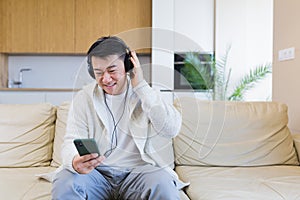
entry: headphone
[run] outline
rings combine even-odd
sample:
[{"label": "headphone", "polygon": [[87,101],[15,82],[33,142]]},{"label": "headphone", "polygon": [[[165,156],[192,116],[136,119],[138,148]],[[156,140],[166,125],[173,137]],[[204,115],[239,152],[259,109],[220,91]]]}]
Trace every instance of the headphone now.
[{"label": "headphone", "polygon": [[[100,38],[95,42],[92,44],[87,53],[87,56],[88,72],[93,79],[95,79],[95,76],[92,64],[91,57],[93,56],[97,56],[97,52],[94,50],[97,48],[101,49],[101,46],[105,46],[105,43],[108,42],[113,43],[119,45],[119,47],[124,49],[124,52],[120,55],[125,54],[124,63],[125,71],[126,73],[133,69],[133,64],[130,59],[132,57],[131,52],[129,48],[125,43],[124,41],[119,38],[115,36],[106,36]],[[102,57],[104,57],[109,55],[113,55],[118,53],[112,51],[111,53],[105,52],[107,54]],[[120,49],[117,50],[120,52]]]}]

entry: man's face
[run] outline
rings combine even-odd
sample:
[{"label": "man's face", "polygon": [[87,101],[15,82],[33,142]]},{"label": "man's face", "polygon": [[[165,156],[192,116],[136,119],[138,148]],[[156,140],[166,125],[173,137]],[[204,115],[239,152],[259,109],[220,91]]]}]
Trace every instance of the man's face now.
[{"label": "man's face", "polygon": [[96,80],[99,86],[108,94],[112,95],[116,95],[120,94],[125,91],[126,86],[127,82],[126,74],[124,65],[124,61],[117,55],[111,55],[103,58],[92,56],[91,59],[92,64]]}]

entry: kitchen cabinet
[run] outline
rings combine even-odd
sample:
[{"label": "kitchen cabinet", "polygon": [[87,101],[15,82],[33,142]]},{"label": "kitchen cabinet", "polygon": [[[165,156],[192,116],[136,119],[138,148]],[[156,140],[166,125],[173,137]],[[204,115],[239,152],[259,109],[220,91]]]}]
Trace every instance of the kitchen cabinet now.
[{"label": "kitchen cabinet", "polygon": [[0,3],[1,10],[0,11],[0,21],[1,33],[0,38],[1,42],[0,51],[7,53],[69,53],[73,52],[74,46],[74,33],[73,29],[74,19],[74,0],[66,0],[62,1],[58,0],[28,0],[24,1],[14,0],[2,0]]},{"label": "kitchen cabinet", "polygon": [[20,1],[16,0],[10,0],[8,1],[4,0],[0,2],[1,13],[0,21],[0,25],[1,29],[0,34],[1,44],[1,52],[10,52],[13,50],[17,52],[24,51],[30,51],[34,50],[37,51],[36,47],[37,43],[35,40],[37,39],[38,31],[36,31],[37,27],[36,28],[38,18],[36,17],[37,5],[37,0]]},{"label": "kitchen cabinet", "polygon": [[74,48],[74,0],[38,0],[38,6],[37,17],[39,18],[38,23],[37,35],[38,39],[37,50],[38,52],[49,53],[72,53]]},{"label": "kitchen cabinet", "polygon": [[138,27],[151,27],[151,16],[152,18],[151,9],[152,5],[151,1],[147,0],[112,0],[109,7],[110,11],[110,13],[114,13],[109,17],[111,17],[111,21],[110,32],[113,34],[117,34],[121,32],[127,31]]},{"label": "kitchen cabinet", "polygon": [[[102,36],[113,35],[118,34],[122,32],[131,30],[135,28],[146,27],[151,27],[151,21],[152,16],[151,12],[152,8],[151,0],[109,0],[111,1],[103,0],[75,0],[75,53],[85,53],[90,45],[97,39]],[[150,36],[144,40],[149,41],[149,45],[151,45],[150,40]],[[145,37],[142,33],[137,35],[140,37]],[[137,39],[135,34],[134,39]]]},{"label": "kitchen cabinet", "polygon": [[152,42],[152,29],[136,29],[141,27],[144,28],[152,27],[152,0],[112,0],[110,4],[110,13],[115,13],[109,17],[111,17],[110,34],[117,34],[124,39],[131,49],[135,50],[140,53],[147,53],[151,52]]},{"label": "kitchen cabinet", "polygon": [[0,52],[5,53],[77,53],[81,54],[86,52],[90,44],[95,41],[98,37],[105,35],[113,35],[123,31],[141,27],[151,27],[151,0],[57,0],[26,0],[22,1],[16,0],[0,0]]},{"label": "kitchen cabinet", "polygon": [[110,33],[109,26],[110,28],[110,17],[112,14],[108,8],[111,1],[103,0],[76,0],[75,3],[75,53],[86,53],[90,45],[98,38],[103,35],[109,35]]}]

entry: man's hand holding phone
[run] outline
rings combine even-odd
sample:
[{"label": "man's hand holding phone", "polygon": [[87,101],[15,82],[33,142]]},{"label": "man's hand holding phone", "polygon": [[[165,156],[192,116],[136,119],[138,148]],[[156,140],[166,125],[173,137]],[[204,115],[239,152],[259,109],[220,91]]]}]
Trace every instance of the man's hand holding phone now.
[{"label": "man's hand holding phone", "polygon": [[74,143],[79,153],[79,154],[74,157],[72,163],[73,167],[78,173],[83,174],[87,174],[89,173],[98,166],[105,160],[105,156],[100,156],[100,154],[96,143],[94,139],[76,139],[75,138]]},{"label": "man's hand holding phone", "polygon": [[74,157],[72,163],[74,169],[80,174],[87,174],[89,173],[102,163],[105,159],[105,156],[100,156],[96,153],[91,153],[93,154],[88,154],[81,156],[79,154]]}]

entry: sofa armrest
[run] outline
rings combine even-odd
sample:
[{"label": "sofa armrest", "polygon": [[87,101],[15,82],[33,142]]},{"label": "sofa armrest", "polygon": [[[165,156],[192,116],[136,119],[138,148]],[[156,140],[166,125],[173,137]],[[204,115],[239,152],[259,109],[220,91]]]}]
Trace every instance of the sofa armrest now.
[{"label": "sofa armrest", "polygon": [[295,148],[297,153],[298,159],[299,161],[300,159],[300,133],[293,133],[292,135],[294,143]]}]

